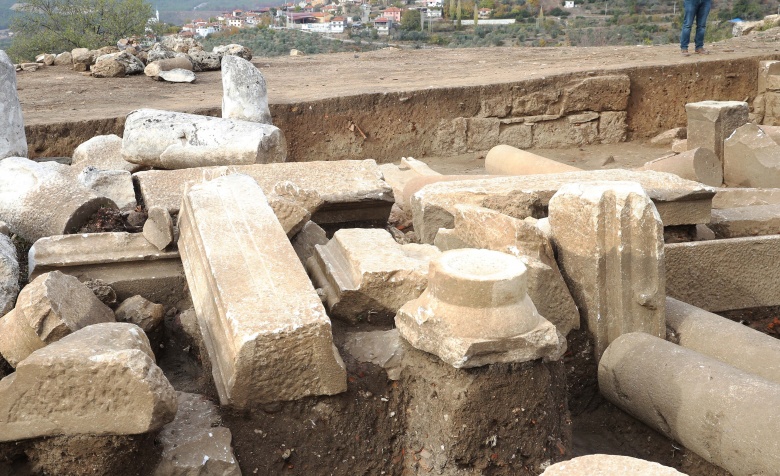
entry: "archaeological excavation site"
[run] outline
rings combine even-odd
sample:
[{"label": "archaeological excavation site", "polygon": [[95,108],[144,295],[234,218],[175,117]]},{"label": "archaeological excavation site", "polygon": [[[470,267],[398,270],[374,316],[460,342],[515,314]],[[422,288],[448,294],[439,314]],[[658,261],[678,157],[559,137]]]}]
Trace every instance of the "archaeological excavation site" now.
[{"label": "archaeological excavation site", "polygon": [[440,52],[386,49],[370,53],[268,59],[220,52],[211,71],[198,71],[194,83],[165,83],[142,76],[101,79],[75,63],[41,65],[37,71],[18,70],[0,50],[0,475],[223,476],[250,475],[639,475],[744,476],[780,474],[780,53],[766,37],[716,45],[710,57],[681,59],[675,45],[641,48],[497,48]]}]

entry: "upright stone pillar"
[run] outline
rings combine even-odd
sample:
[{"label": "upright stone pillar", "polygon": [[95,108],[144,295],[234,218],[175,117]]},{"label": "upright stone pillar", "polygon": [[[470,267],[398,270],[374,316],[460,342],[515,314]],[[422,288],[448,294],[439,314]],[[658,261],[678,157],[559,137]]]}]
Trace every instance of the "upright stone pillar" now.
[{"label": "upright stone pillar", "polygon": [[551,198],[549,206],[549,221],[558,250],[558,259],[562,273],[594,339],[596,358],[600,357],[610,342],[624,333],[645,332],[660,337],[665,335],[665,290],[663,226],[656,208],[637,182],[591,182],[566,184]]},{"label": "upright stone pillar", "polygon": [[312,395],[331,395],[346,391],[346,374],[343,362],[333,344],[330,321],[321,302],[259,185],[250,176],[230,175],[190,187],[185,193],[179,217],[180,238],[178,244],[197,317],[212,364],[214,379],[222,403],[249,409],[253,404],[296,399]]},{"label": "upright stone pillar", "polygon": [[237,56],[227,55],[222,58],[221,65],[223,91],[222,110],[222,117],[232,119],[255,122],[266,124],[272,124],[271,116],[268,104],[266,82],[260,71],[250,62]]},{"label": "upright stone pillar", "polygon": [[17,93],[15,66],[4,51],[0,49],[0,159],[13,156],[26,157],[28,152],[21,107]]},{"label": "upright stone pillar", "polygon": [[748,122],[749,108],[747,102],[737,101],[703,101],[699,102],[686,104],[687,122],[687,145],[689,150],[702,147],[713,151],[722,165],[723,162],[723,142],[739,127]]}]

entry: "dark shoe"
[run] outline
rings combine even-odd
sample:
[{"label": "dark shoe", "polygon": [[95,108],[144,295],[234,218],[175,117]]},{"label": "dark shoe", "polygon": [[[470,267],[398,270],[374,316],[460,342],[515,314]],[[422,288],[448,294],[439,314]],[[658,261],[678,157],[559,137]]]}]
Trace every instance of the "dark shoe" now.
[{"label": "dark shoe", "polygon": [[710,51],[705,49],[706,48],[699,48],[695,50],[696,55],[697,54],[706,54],[704,55],[710,54]]},{"label": "dark shoe", "polygon": [[687,50],[681,50],[682,57],[683,56],[690,56],[690,52]]}]

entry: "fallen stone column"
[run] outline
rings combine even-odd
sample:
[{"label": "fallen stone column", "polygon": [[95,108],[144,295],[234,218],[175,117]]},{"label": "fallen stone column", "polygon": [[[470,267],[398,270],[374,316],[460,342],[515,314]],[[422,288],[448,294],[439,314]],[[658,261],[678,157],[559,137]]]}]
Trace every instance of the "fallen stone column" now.
[{"label": "fallen stone column", "polygon": [[672,331],[671,340],[681,346],[712,358],[741,370],[758,376],[770,381],[780,384],[780,340],[738,323],[675,299],[666,297],[666,320],[667,328]]},{"label": "fallen stone column", "polygon": [[426,186],[430,184],[446,182],[455,182],[475,180],[486,179],[491,179],[495,177],[491,175],[435,175],[431,174],[412,178],[406,182],[402,190],[402,197],[400,205],[403,209],[411,210],[411,202],[413,195]]},{"label": "fallen stone column", "polygon": [[[546,206],[551,198],[564,184],[597,181],[629,181],[639,183],[653,201],[665,226],[678,225],[705,224],[710,222],[712,196],[716,193],[713,189],[698,183],[682,179],[672,174],[650,171],[640,172],[614,169],[610,170],[574,172],[525,176],[500,177],[427,184],[411,197],[411,207],[415,230],[422,243],[432,243],[439,228],[453,228],[456,204],[467,204],[487,207],[517,218],[531,216],[539,208],[534,201],[538,201],[540,206]],[[512,212],[520,204],[528,214],[524,216]]]},{"label": "fallen stone column", "polygon": [[666,289],[669,296],[697,307],[713,312],[780,305],[780,280],[777,276],[779,271],[776,263],[780,262],[780,235],[723,239],[707,241],[678,243],[665,245],[664,249],[666,276]]},{"label": "fallen stone column", "polygon": [[43,237],[71,233],[77,230],[101,207],[116,208],[116,204],[108,198],[99,196],[78,182],[70,167],[53,162],[37,163],[25,158],[11,157],[0,161],[0,219],[6,222],[11,230],[29,242],[33,242]]},{"label": "fallen stone column", "polygon": [[737,187],[780,188],[780,145],[771,138],[760,128],[753,124],[745,124],[737,129],[725,140],[724,149],[724,181],[726,186]]},{"label": "fallen stone column", "polygon": [[565,280],[594,340],[594,352],[598,359],[610,343],[622,334],[639,331],[658,336],[665,336],[665,322],[664,307],[666,293],[665,286],[663,225],[651,200],[636,182],[598,182],[564,185],[550,201],[549,221],[558,253],[558,261]]},{"label": "fallen stone column", "polygon": [[566,172],[581,171],[582,169],[572,166],[507,145],[497,145],[488,152],[485,158],[485,168],[489,174],[496,175],[524,175],[545,174]]},{"label": "fallen stone column", "polygon": [[76,277],[83,281],[90,279],[99,279],[112,287],[120,301],[127,299],[135,295],[140,295],[152,302],[174,306],[180,301],[189,298],[181,262],[178,251],[161,251],[141,234],[119,232],[54,236],[41,239],[34,244],[29,253],[29,274],[31,279],[50,271],[57,270]]},{"label": "fallen stone column", "polygon": [[283,133],[272,125],[174,112],[149,109],[141,109],[132,112],[127,116],[122,143],[122,155],[125,160],[136,164],[169,169],[224,165],[242,165],[273,162],[284,162],[286,158],[286,145]]},{"label": "fallen stone column", "polygon": [[403,208],[404,204],[403,199],[403,192],[404,188],[409,181],[422,176],[440,176],[441,174],[431,169],[428,165],[423,162],[410,157],[403,157],[398,165],[394,164],[383,164],[379,166],[384,180],[392,187],[395,200],[397,205]]},{"label": "fallen stone column", "polygon": [[527,293],[526,268],[517,258],[507,254],[489,250],[463,249],[444,252],[440,257],[431,261],[428,276],[428,286],[420,297],[405,304],[396,314],[395,323],[401,335],[415,348],[431,353],[456,368],[478,367],[494,363],[523,362],[539,359],[558,360],[565,350],[565,339],[559,337],[554,325],[539,315]]},{"label": "fallen stone column", "polygon": [[373,323],[392,322],[392,318],[401,306],[420,295],[428,283],[427,277],[430,260],[438,256],[440,251],[432,245],[409,244],[399,245],[385,229],[340,229],[326,245],[316,245],[314,255],[306,264],[315,286],[324,289],[329,316],[355,323],[366,321]]},{"label": "fallen stone column", "polygon": [[660,172],[666,172],[674,174],[684,179],[699,182],[709,186],[720,187],[723,183],[723,165],[712,150],[701,148],[697,148],[682,153],[670,156],[664,157],[646,163],[638,170],[652,170]]},{"label": "fallen stone column", "polygon": [[0,102],[0,160],[13,156],[27,157],[28,151],[21,106],[18,98],[15,67],[5,52],[0,49],[0,98],[3,98]]},{"label": "fallen stone column", "polygon": [[631,333],[619,337],[609,346],[599,362],[598,378],[600,391],[609,400],[651,427],[682,444],[706,460],[725,469],[735,476],[775,474],[780,466],[780,441],[776,438],[780,427],[780,385],[743,371],[698,353],[644,333]]},{"label": "fallen stone column", "polygon": [[175,391],[155,362],[147,337],[136,325],[124,323],[104,323],[89,326],[35,352],[19,364],[14,373],[0,380],[0,441],[12,441],[44,436],[85,434],[96,435],[131,435],[153,431],[173,420],[177,409]]},{"label": "fallen stone column", "polygon": [[111,309],[101,302],[88,287],[81,283],[74,277],[55,271],[40,276],[31,282],[20,292],[14,309],[0,319],[0,353],[13,368],[35,351],[61,339],[67,335],[80,329],[96,323],[115,322],[115,316]]},{"label": "fallen stone column", "polygon": [[186,191],[179,217],[180,238],[179,247],[198,320],[212,365],[214,380],[222,403],[243,409],[259,403],[298,399],[310,395],[331,395],[346,391],[346,375],[344,365],[333,344],[330,321],[321,302],[304,271],[286,235],[270,207],[261,189],[250,176],[231,175],[193,186]]},{"label": "fallen stone column", "polygon": [[260,71],[250,62],[237,56],[227,55],[221,59],[221,71],[223,91],[222,104],[222,117],[231,119],[268,124],[273,124],[268,104],[266,81]]},{"label": "fallen stone column", "polygon": [[747,102],[735,101],[702,101],[694,103],[689,103],[685,105],[687,117],[687,146],[688,150],[703,148],[713,151],[720,162],[724,164],[724,142],[735,130],[748,122],[749,118],[749,108]]},{"label": "fallen stone column", "polygon": [[374,160],[348,160],[344,161],[320,161],[300,163],[280,163],[239,166],[194,168],[168,171],[164,170],[145,171],[134,174],[146,207],[160,206],[167,209],[172,214],[178,213],[184,189],[188,183],[199,183],[222,176],[237,173],[249,175],[260,185],[266,195],[272,195],[280,182],[290,182],[304,191],[317,192],[324,202],[311,219],[321,226],[331,225],[368,223],[379,226],[385,226],[393,203],[392,189],[381,178],[381,172]]}]

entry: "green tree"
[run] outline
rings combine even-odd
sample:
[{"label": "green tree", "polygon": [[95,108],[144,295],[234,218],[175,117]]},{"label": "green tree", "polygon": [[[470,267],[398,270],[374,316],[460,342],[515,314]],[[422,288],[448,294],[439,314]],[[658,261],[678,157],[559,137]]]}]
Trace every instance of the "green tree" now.
[{"label": "green tree", "polygon": [[419,30],[420,28],[421,15],[419,10],[415,9],[407,10],[402,14],[401,19],[400,30],[410,31]]},{"label": "green tree", "polygon": [[9,53],[16,60],[31,59],[36,55],[43,52],[59,52],[81,47],[93,49],[111,45],[121,38],[143,34],[146,24],[153,15],[152,6],[144,0],[26,0],[18,9],[19,15],[12,20],[11,29],[15,34]]}]

